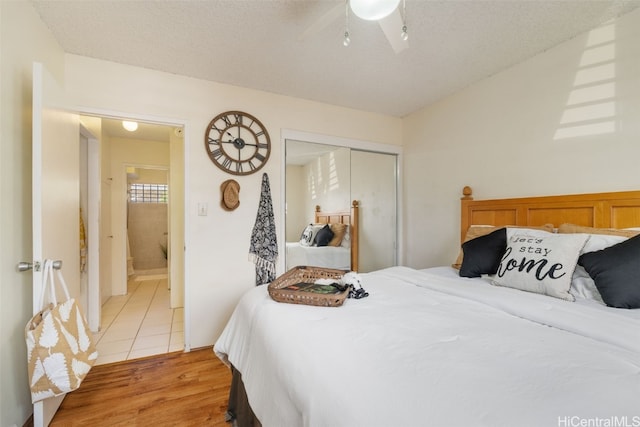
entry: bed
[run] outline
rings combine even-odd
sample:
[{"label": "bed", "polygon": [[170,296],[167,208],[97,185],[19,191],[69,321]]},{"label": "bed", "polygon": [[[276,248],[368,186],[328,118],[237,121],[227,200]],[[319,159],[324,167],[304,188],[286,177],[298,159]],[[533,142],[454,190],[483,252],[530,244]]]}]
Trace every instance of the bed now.
[{"label": "bed", "polygon": [[[564,256],[579,249],[579,260],[592,272],[588,259],[612,252],[615,263],[625,257],[616,252],[620,247],[638,249],[635,227],[640,226],[640,191],[473,201],[470,189],[465,188],[461,203],[461,241],[464,249],[461,265],[436,267],[422,270],[398,266],[361,275],[369,297],[359,300],[348,299],[339,309],[277,303],[269,298],[266,286],[255,288],[243,296],[213,350],[235,373],[228,409],[238,425],[289,426],[506,426],[640,425],[640,309],[614,308],[592,298],[572,295],[569,299],[497,283],[499,274],[460,277],[462,270],[493,251],[486,241],[508,232],[506,247],[500,256],[499,270],[510,263],[506,252],[515,245],[535,245],[537,240],[571,245],[548,247]],[[543,272],[564,281],[571,266],[565,271],[555,263]],[[584,251],[591,239],[601,245],[607,238],[617,242],[599,251]],[[640,273],[626,280],[640,289]],[[478,251],[478,242],[485,242],[484,250]],[[473,238],[472,229],[483,229]],[[568,275],[572,288],[575,277]],[[539,272],[540,262],[532,269]]]},{"label": "bed", "polygon": [[[314,222],[304,229],[301,235],[309,237],[307,242],[302,236],[300,241],[292,242],[286,242],[286,258],[287,270],[297,266],[316,266],[344,270],[358,271],[359,241],[359,202],[354,200],[350,209],[328,212],[322,211],[321,206],[316,206],[314,213]],[[337,245],[318,246],[313,244],[313,238],[319,229],[328,223],[333,230],[337,226],[344,226],[344,236]]]}]

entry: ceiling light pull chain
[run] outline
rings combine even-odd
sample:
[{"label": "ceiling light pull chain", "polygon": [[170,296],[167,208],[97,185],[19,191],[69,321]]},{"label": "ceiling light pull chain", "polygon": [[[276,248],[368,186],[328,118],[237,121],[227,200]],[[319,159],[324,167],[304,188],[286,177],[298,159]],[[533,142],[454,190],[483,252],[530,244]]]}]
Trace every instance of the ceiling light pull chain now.
[{"label": "ceiling light pull chain", "polygon": [[403,24],[402,28],[401,37],[404,41],[408,41],[408,35],[406,21],[406,0],[403,0],[402,7],[402,16]]},{"label": "ceiling light pull chain", "polygon": [[345,29],[343,43],[344,46],[347,47],[350,45],[351,39],[350,41],[349,24],[349,0],[345,0]]}]

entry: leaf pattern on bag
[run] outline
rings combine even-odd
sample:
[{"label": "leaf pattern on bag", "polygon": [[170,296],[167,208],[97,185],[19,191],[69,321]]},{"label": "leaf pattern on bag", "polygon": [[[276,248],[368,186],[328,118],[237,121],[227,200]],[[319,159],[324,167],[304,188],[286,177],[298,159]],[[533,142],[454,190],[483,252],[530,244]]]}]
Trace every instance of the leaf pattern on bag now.
[{"label": "leaf pattern on bag", "polygon": [[77,341],[74,335],[72,334],[68,331],[67,330],[64,325],[60,319],[56,319],[57,322],[59,326],[59,328],[67,342],[70,348],[74,355],[78,354],[79,350],[78,342]]},{"label": "leaf pattern on bag", "polygon": [[31,383],[30,386],[32,386],[36,384],[38,380],[44,376],[45,375],[44,368],[40,359],[37,359],[35,363],[34,368],[31,379]]},{"label": "leaf pattern on bag", "polygon": [[72,298],[63,303],[59,306],[59,311],[62,321],[67,322],[69,320],[72,308],[75,306],[75,300]]},{"label": "leaf pattern on bag", "polygon": [[53,318],[50,314],[43,319],[42,326],[42,331],[39,339],[38,344],[46,348],[52,348],[58,343],[59,337],[53,321]]},{"label": "leaf pattern on bag", "polygon": [[72,369],[77,378],[79,379],[84,375],[86,375],[89,371],[91,367],[91,365],[74,358],[72,361]]},{"label": "leaf pattern on bag", "polygon": [[33,351],[35,347],[35,338],[33,332],[34,331],[28,331],[26,334],[27,354],[27,361],[30,362],[33,354]]},{"label": "leaf pattern on bag", "polygon": [[[78,327],[78,340],[80,348],[83,352],[87,351],[91,343],[90,339],[86,333],[87,328]],[[77,325],[86,325],[86,321],[80,310],[78,306],[76,306],[76,315]]]},{"label": "leaf pattern on bag", "polygon": [[[79,306],[74,299],[70,299],[56,305],[47,303],[41,312],[33,316],[25,328],[25,337],[28,354],[28,370],[32,401],[34,403],[50,397],[59,396],[77,389],[84,378],[98,357],[90,330]],[[45,265],[45,280],[53,280],[53,274],[46,275],[47,269],[52,269],[48,261]],[[63,278],[59,275],[62,288],[67,289]],[[53,282],[48,282],[43,286],[54,286]]]},{"label": "leaf pattern on bag", "polygon": [[46,374],[50,381],[62,391],[67,392],[72,390],[68,374],[67,375],[68,368],[65,357],[63,353],[54,353],[44,359],[43,364]]}]

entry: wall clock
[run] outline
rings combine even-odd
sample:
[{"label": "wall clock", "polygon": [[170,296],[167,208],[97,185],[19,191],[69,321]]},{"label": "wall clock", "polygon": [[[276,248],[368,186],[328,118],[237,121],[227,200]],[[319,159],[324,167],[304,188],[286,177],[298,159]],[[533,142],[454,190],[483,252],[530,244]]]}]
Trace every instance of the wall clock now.
[{"label": "wall clock", "polygon": [[271,146],[269,134],[263,124],[256,118],[250,114],[239,111],[228,111],[218,115],[211,120],[205,132],[205,147],[209,157],[213,163],[221,169],[233,175],[249,175],[261,169],[266,163],[270,155]]}]

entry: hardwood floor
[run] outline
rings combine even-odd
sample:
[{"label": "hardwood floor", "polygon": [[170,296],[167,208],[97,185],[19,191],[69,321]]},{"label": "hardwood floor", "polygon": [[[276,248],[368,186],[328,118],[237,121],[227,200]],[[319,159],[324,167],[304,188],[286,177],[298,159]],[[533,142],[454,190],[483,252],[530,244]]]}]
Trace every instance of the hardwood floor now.
[{"label": "hardwood floor", "polygon": [[93,367],[79,388],[66,396],[50,426],[110,426],[228,426],[224,419],[231,380],[231,372],[214,354],[211,347],[186,353],[178,352]]}]

